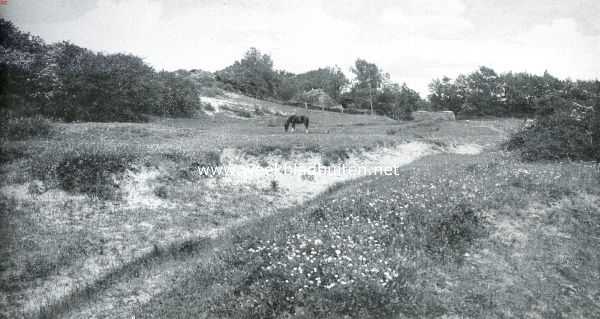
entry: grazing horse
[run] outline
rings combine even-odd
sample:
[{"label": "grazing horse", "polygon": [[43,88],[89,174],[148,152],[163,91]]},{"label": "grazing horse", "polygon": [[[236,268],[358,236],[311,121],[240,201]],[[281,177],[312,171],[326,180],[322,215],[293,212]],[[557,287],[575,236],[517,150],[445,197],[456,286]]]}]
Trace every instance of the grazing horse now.
[{"label": "grazing horse", "polygon": [[291,115],[287,120],[284,126],[285,132],[288,132],[289,127],[290,123],[292,127],[291,130],[293,133],[295,130],[295,124],[301,124],[303,123],[305,127],[305,132],[308,133],[309,119],[307,116],[303,116],[302,114],[301,116],[295,115]]}]

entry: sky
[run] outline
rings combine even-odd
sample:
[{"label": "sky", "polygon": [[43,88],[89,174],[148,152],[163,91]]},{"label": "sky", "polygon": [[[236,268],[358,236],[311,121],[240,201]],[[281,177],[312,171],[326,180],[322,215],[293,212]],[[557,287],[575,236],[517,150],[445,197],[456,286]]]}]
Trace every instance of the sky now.
[{"label": "sky", "polygon": [[8,0],[8,4],[0,6],[0,15],[13,22],[23,30],[40,36],[48,43],[66,40],[90,49],[110,53],[131,53],[139,56],[158,70],[195,69],[214,71],[221,69],[240,59],[248,48],[255,47],[272,57],[276,68],[298,73],[337,64],[349,77],[352,64],[359,57],[375,63],[396,82],[406,84],[426,97],[431,79],[471,72],[481,65],[491,67],[498,72],[523,71],[540,74],[547,70],[559,78],[591,79],[600,78],[600,1],[596,0],[376,0],[253,0],[243,1],[221,0]]}]

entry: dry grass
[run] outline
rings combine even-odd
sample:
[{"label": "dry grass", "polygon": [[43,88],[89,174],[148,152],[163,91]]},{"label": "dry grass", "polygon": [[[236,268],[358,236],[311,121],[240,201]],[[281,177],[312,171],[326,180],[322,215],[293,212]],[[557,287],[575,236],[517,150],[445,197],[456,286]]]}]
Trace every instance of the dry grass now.
[{"label": "dry grass", "polygon": [[402,177],[371,177],[347,184],[302,207],[236,229],[222,239],[217,247],[220,252],[198,270],[185,278],[169,293],[159,295],[138,313],[142,317],[213,318],[355,317],[359,318],[408,317],[483,317],[487,318],[524,317],[597,317],[600,313],[597,303],[600,296],[600,259],[594,250],[600,243],[600,184],[600,175],[592,164],[523,164],[506,155],[496,153],[476,156],[436,155],[404,168]]},{"label": "dry grass", "polygon": [[[315,115],[310,134],[283,134],[283,118],[266,116],[251,121],[217,117],[196,119],[162,119],[143,124],[114,123],[54,124],[51,138],[7,142],[1,147],[13,153],[1,164],[3,219],[2,274],[0,282],[8,297],[0,300],[4,312],[9,318],[17,314],[61,316],[82,307],[94,314],[93,306],[82,306],[100,297],[107,286],[139,280],[140,290],[149,293],[143,300],[148,300],[172,286],[169,267],[175,267],[171,252],[187,249],[186,243],[196,243],[236,223],[278,212],[285,193],[279,190],[242,186],[216,186],[215,181],[191,174],[197,166],[219,164],[218,154],[225,148],[239,149],[250,156],[279,155],[307,152],[329,154],[340,160],[341,150],[362,150],[401,143],[410,140],[436,139],[450,143],[480,139],[482,145],[495,143],[498,133],[485,127],[476,127],[479,123],[441,123],[437,130],[426,127],[409,128],[393,136],[385,133],[387,128],[406,125],[368,116]],[[128,301],[115,309],[117,317],[134,310],[137,301]],[[145,273],[158,282],[152,287],[143,287]],[[491,126],[512,125],[510,121],[483,123]],[[63,170],[63,176],[56,173],[67,164],[75,170]],[[269,127],[269,121],[281,121],[280,127]],[[98,164],[80,166],[80,161]],[[104,192],[106,184],[111,184],[111,191]],[[65,175],[71,187],[64,187]],[[132,292],[124,288],[123,295]]]}]

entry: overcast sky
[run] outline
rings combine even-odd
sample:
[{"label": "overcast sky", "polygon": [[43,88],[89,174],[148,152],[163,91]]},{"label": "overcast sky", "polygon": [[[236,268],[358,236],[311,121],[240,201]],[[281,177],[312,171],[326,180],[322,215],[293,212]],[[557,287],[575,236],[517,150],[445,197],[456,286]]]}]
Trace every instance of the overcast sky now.
[{"label": "overcast sky", "polygon": [[338,65],[347,73],[357,56],[376,63],[397,82],[405,82],[425,96],[430,80],[446,75],[451,77],[472,71],[480,65],[489,66],[500,72],[511,70],[541,73],[546,69],[561,78],[588,79],[600,77],[600,0],[405,0],[399,1],[383,0],[302,0],[298,1],[272,0],[229,1],[221,0],[8,0],[8,5],[0,6],[0,14],[24,30],[39,35],[48,42],[67,40],[96,51],[134,53],[158,69],[198,68],[210,71],[219,70],[239,59],[248,48],[253,46],[272,56],[276,68],[298,73],[325,66]]}]

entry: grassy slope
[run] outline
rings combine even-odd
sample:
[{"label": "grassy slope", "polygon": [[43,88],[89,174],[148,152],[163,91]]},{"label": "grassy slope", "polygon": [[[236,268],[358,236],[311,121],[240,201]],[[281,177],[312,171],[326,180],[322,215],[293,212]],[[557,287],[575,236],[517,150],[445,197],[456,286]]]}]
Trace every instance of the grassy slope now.
[{"label": "grassy slope", "polygon": [[[397,141],[399,137],[385,133],[393,121],[378,117],[315,113],[311,134],[284,134],[281,125],[285,119],[281,117],[260,117],[250,120],[235,120],[218,116],[213,118],[157,120],[146,124],[109,123],[54,124],[54,135],[48,138],[6,143],[2,147],[12,160],[2,163],[1,172],[2,235],[0,284],[2,291],[0,303],[13,313],[33,310],[66,294],[74,287],[86,287],[129,264],[154,253],[156,249],[163,250],[200,238],[235,221],[276,211],[271,199],[278,194],[264,194],[262,190],[223,189],[218,192],[186,173],[194,163],[206,161],[207,156],[226,147],[237,148],[258,156],[268,152],[315,151],[326,152],[331,149],[369,147]],[[112,177],[118,177],[126,169],[144,173],[160,166],[159,174],[148,181],[155,190],[166,186],[169,206],[129,205],[119,198],[98,198],[79,193],[78,189],[105,190]],[[75,192],[64,192],[55,173],[59,166],[68,163],[65,171],[75,185]],[[151,192],[139,201],[160,199]],[[326,129],[336,129],[343,133],[325,134]],[[90,171],[78,171],[77,167],[94,168]],[[115,170],[109,177],[98,173]],[[108,194],[115,188],[109,185]],[[274,121],[278,127],[269,127]]]},{"label": "grassy slope", "polygon": [[443,315],[465,317],[591,318],[600,316],[600,259],[596,250],[600,242],[600,176],[593,166],[582,164],[522,164],[502,152],[476,156],[435,155],[404,168],[401,176],[370,177],[345,185],[305,206],[237,229],[214,246],[217,251],[207,265],[183,280],[170,293],[156,297],[140,314],[144,317],[168,318],[229,317],[235,318],[298,317],[437,317]]},{"label": "grassy slope", "polygon": [[[50,307],[48,311],[60,314],[80,303],[97,298],[101,290],[114,285],[139,281],[142,288],[146,279],[143,273],[169,268],[173,272],[182,272],[173,279],[189,281],[187,273],[195,268],[185,266],[195,264],[202,269],[207,265],[204,258],[198,259],[187,253],[188,248],[200,243],[201,255],[209,253],[204,248],[204,241],[199,240],[216,229],[222,229],[244,218],[276,212],[269,199],[259,190],[228,189],[218,193],[181,174],[191,163],[205,160],[207,154],[227,147],[238,148],[257,156],[272,152],[334,151],[338,149],[370,147],[412,140],[421,140],[445,143],[475,143],[492,146],[503,140],[505,132],[515,126],[514,121],[482,121],[434,123],[397,123],[383,118],[312,111],[311,134],[283,134],[281,126],[285,118],[273,116],[256,117],[250,120],[237,120],[219,116],[196,119],[161,119],[145,124],[88,123],[56,125],[56,133],[49,139],[36,139],[25,142],[13,142],[5,146],[8,150],[24,154],[21,159],[2,164],[2,185],[10,188],[10,192],[3,191],[5,239],[2,249],[4,254],[2,284],[9,297],[2,302],[22,307],[23,298],[42,286],[41,294],[50,299],[55,292],[68,291],[75,280],[76,285],[86,289]],[[94,199],[77,193],[64,193],[53,180],[44,181],[44,187],[51,189],[39,196],[26,187],[31,181],[52,170],[60,162],[73,158],[128,159],[139,168],[162,166],[161,175],[151,181],[157,186],[168,186],[168,197],[175,207],[124,207],[119,200]],[[144,290],[139,295],[123,300],[116,294],[113,301],[124,307],[126,303],[147,303]],[[181,250],[186,258],[173,260],[170,255],[178,255]],[[31,307],[41,306],[38,299]],[[216,245],[229,245],[221,242],[216,240]]]},{"label": "grassy slope", "polygon": [[[403,177],[371,177],[345,185],[302,207],[273,216],[236,230],[214,244],[217,252],[193,275],[184,277],[172,292],[156,297],[141,314],[163,317],[197,317],[198,313],[237,317],[285,316],[290,314],[312,316],[355,314],[362,308],[361,317],[370,315],[376,317],[400,313],[410,317],[428,315],[453,314],[472,316],[559,316],[564,313],[587,316],[598,315],[598,261],[592,249],[598,243],[598,174],[593,167],[582,164],[522,164],[502,152],[476,156],[437,155],[405,168]],[[385,136],[397,139],[422,139],[447,143],[476,143],[493,147],[503,140],[515,124],[507,121],[469,121],[437,124],[404,124],[387,127]],[[317,268],[318,275],[305,273],[311,268]],[[360,125],[350,129],[359,130],[369,127]],[[303,253],[314,257],[302,261]],[[303,274],[297,274],[302,262]]]}]

